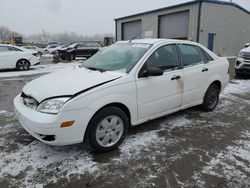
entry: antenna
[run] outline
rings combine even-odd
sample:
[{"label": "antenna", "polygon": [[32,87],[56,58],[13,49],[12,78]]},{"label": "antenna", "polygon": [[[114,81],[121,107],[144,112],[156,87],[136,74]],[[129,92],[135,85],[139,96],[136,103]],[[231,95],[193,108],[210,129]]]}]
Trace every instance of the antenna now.
[{"label": "antenna", "polygon": [[140,35],[148,29],[155,25],[155,23],[154,23],[150,25],[140,32],[130,39],[129,42],[130,43],[138,36]]}]

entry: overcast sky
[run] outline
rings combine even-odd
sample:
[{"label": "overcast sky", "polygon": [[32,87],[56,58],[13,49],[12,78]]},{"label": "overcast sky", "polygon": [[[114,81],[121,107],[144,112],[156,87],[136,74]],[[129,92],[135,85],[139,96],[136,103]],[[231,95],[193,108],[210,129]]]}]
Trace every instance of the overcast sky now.
[{"label": "overcast sky", "polygon": [[[6,26],[11,29],[26,35],[37,33],[41,33],[43,29],[48,32],[58,33],[59,32],[74,32],[83,35],[90,35],[108,33],[114,33],[115,28],[113,19],[119,17],[126,16],[132,14],[163,7],[187,1],[189,0],[0,0],[0,4],[1,8],[0,13],[0,25]],[[250,10],[250,5],[249,0],[235,0],[233,1]]]}]

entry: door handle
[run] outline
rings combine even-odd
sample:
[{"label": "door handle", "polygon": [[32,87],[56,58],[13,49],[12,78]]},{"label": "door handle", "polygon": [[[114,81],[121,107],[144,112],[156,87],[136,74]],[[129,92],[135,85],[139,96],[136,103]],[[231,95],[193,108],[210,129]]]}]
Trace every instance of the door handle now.
[{"label": "door handle", "polygon": [[204,68],[203,67],[202,72],[206,72],[210,69],[207,68]]},{"label": "door handle", "polygon": [[176,75],[172,77],[171,80],[179,80],[181,77],[182,76]]}]

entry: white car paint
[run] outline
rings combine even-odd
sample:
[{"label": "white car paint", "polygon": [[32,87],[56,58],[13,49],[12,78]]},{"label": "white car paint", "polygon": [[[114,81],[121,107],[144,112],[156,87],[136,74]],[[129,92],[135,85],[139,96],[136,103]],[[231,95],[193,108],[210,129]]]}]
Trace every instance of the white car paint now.
[{"label": "white car paint", "polygon": [[244,72],[249,74],[250,76],[250,46],[245,48],[240,51],[238,56],[236,60],[235,67],[236,72]]},{"label": "white car paint", "polygon": [[24,48],[28,50],[32,50],[38,52],[40,52],[42,55],[44,53],[44,49],[40,48],[39,47],[30,45],[31,46],[25,46],[21,47]]},{"label": "white car paint", "polygon": [[[39,102],[45,99],[49,96],[56,96],[71,95],[78,92],[89,88],[96,85],[122,76],[124,74],[112,72],[107,72],[103,73],[99,72],[94,72],[87,69],[78,67],[78,68],[62,70],[63,71],[58,71],[53,74],[49,74],[44,76],[39,79],[33,80],[27,85],[23,88],[23,92],[27,95],[34,97]],[[66,80],[65,75],[70,75]],[[36,90],[38,85],[39,85],[39,90]],[[64,84],[62,84],[62,80],[64,80]],[[64,86],[67,85],[67,87]]]},{"label": "white car paint", "polygon": [[63,47],[63,46],[55,44],[51,44],[53,45],[49,45],[45,48],[44,52],[46,53],[50,53],[50,54],[55,52]]},{"label": "white car paint", "polygon": [[[229,76],[228,72],[229,64],[225,58],[221,58],[215,55],[215,54],[199,44],[188,41],[171,40],[163,39],[145,39],[143,40],[134,40],[130,43],[144,43],[152,45],[152,46],[137,63],[129,73],[125,74],[115,71],[100,72],[87,70],[84,68],[74,68],[44,76],[30,82],[23,89],[23,93],[35,99],[39,103],[49,98],[64,96],[75,96],[63,105],[58,114],[50,114],[42,113],[25,105],[20,93],[14,100],[15,107],[18,118],[22,125],[29,133],[42,142],[52,145],[64,145],[78,143],[82,142],[84,138],[86,129],[90,120],[98,110],[107,105],[115,103],[120,103],[127,107],[131,115],[130,122],[132,126],[193,106],[201,104],[207,89],[215,80],[221,82],[221,90],[225,87],[229,80]],[[182,69],[171,71],[165,71],[162,76],[154,77],[139,78],[138,75],[143,65],[153,52],[160,47],[169,44],[186,44],[199,46],[215,60],[208,63],[203,63]],[[61,123],[69,121],[75,121],[74,125],[66,128],[60,128]],[[44,141],[41,135],[55,135],[55,140],[51,141]],[[170,80],[175,76],[180,76],[180,80]],[[206,73],[201,71],[205,68],[209,69]],[[123,42],[122,43],[128,43],[128,41]]]},{"label": "white car paint", "polygon": [[26,50],[27,49],[23,50],[19,47],[11,45],[6,45],[0,44],[0,47],[8,47],[12,49],[19,49],[19,50],[0,51],[0,69],[7,69],[16,68],[16,64],[19,60],[24,59],[28,60],[30,62],[31,66],[36,64],[40,62],[40,58],[36,56],[33,55],[34,51]]}]

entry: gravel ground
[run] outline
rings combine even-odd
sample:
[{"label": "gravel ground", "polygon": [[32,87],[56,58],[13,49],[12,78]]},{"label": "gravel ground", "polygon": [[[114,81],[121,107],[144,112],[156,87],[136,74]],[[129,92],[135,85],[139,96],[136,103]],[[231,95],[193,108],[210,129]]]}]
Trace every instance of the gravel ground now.
[{"label": "gravel ground", "polygon": [[[25,83],[37,77],[37,72],[24,76],[17,76],[15,72],[0,72],[0,79],[0,183],[0,187],[106,187],[112,188],[123,187],[210,187],[250,187],[250,80],[244,79],[236,79],[231,81],[221,95],[218,107],[212,112],[204,113],[197,107],[192,108],[140,125],[131,129],[127,138],[117,150],[103,154],[94,154],[81,144],[72,146],[60,147],[51,147],[39,142],[32,137],[22,128],[15,115],[12,102],[14,97],[20,92]],[[55,70],[57,65],[48,65],[47,69]],[[11,77],[13,74],[18,77]]]}]

